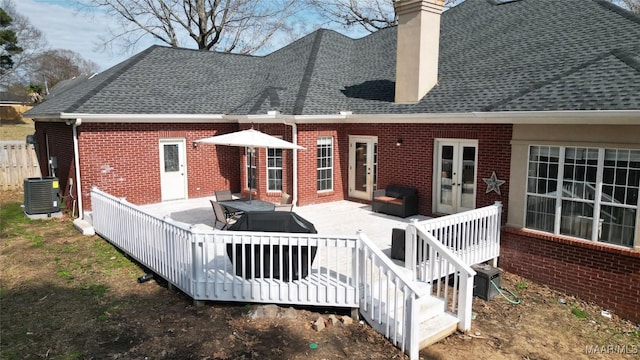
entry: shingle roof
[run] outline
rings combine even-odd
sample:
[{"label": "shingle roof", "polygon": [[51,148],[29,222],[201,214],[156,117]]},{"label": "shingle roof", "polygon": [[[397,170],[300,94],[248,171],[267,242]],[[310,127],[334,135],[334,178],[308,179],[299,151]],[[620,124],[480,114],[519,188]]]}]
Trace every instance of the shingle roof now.
[{"label": "shingle roof", "polygon": [[10,92],[4,91],[0,91],[0,103],[23,104],[29,104],[33,103],[29,96],[16,94]]},{"label": "shingle roof", "polygon": [[257,57],[153,46],[104,72],[53,97],[30,111],[29,116],[63,113],[126,114],[264,114],[268,110],[278,110],[284,114],[334,114],[345,109],[359,114],[488,112],[497,111],[593,110],[640,110],[640,18],[602,0],[522,0],[498,5],[494,0],[467,0],[442,14],[441,25],[439,83],[418,104],[397,104],[393,103],[395,72],[396,28],[389,28],[359,39],[352,39],[329,30],[318,30],[267,56]]}]

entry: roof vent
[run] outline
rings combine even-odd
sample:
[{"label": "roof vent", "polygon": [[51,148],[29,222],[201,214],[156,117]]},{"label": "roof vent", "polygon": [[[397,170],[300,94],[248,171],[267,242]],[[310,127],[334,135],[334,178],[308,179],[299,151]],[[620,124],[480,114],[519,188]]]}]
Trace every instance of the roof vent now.
[{"label": "roof vent", "polygon": [[487,0],[494,5],[502,5],[517,2],[522,1],[520,0]]}]

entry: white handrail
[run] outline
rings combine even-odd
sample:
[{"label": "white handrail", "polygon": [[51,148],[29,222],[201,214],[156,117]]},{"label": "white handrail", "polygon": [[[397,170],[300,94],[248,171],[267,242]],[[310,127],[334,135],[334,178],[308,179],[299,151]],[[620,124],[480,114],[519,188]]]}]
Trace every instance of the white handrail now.
[{"label": "white handrail", "polygon": [[95,231],[134,259],[197,301],[207,300],[257,302],[344,307],[358,308],[360,286],[356,268],[353,264],[358,262],[358,236],[323,236],[316,234],[301,234],[221,231],[183,224],[167,218],[161,218],[144,212],[137,206],[93,188],[92,193],[93,223]]},{"label": "white handrail", "polygon": [[[465,263],[454,253],[420,225],[415,222],[408,225],[407,231],[413,238],[411,242],[418,244],[418,238],[423,240],[427,248],[425,261],[419,264],[420,270],[420,279],[432,285],[432,295],[442,299],[445,305],[445,310],[456,313],[459,321],[458,328],[464,332],[470,330],[471,326],[473,287],[473,279],[476,273],[470,266]],[[453,276],[453,285],[449,280],[449,276]],[[415,262],[414,256],[411,261]],[[451,290],[451,296],[448,295]]]},{"label": "white handrail", "polygon": [[418,299],[425,296],[429,296],[429,292],[418,287],[417,283],[399,269],[363,232],[359,231],[360,266],[359,277],[363,287],[360,293],[360,312],[372,326],[403,351],[409,354],[411,359],[418,359],[419,349],[418,314],[419,310]]},{"label": "white handrail", "polygon": [[[469,265],[481,263],[492,260],[495,267],[500,250],[501,220],[502,206],[501,202],[496,202],[492,205],[456,214],[448,215],[419,222],[424,230],[428,231]],[[406,257],[409,257],[416,247],[422,249],[419,244],[412,244],[406,243]],[[414,268],[407,263],[407,268]]]}]

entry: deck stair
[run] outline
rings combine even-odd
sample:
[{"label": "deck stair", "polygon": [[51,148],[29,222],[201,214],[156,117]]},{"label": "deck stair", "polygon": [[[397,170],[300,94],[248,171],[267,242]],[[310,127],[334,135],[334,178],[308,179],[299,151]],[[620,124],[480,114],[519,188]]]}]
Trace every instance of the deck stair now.
[{"label": "deck stair", "polygon": [[[420,350],[443,339],[456,332],[460,320],[453,314],[446,311],[444,301],[431,295],[431,285],[415,280],[414,285],[421,290],[421,296],[416,300],[417,322],[416,328],[417,332],[416,336]],[[393,287],[378,286],[375,282],[371,287],[377,290],[373,296],[390,299],[373,306],[369,311],[361,309],[360,313],[373,329],[386,336],[392,334],[397,330],[395,345],[403,344],[406,333],[401,325],[401,321],[394,321],[387,324],[383,319],[393,319],[407,311],[405,302],[393,300],[401,298],[400,291]],[[407,269],[398,267],[398,272],[403,272]],[[387,288],[392,294],[384,293]],[[370,304],[370,298],[365,302]],[[377,292],[379,288],[382,293]]]}]

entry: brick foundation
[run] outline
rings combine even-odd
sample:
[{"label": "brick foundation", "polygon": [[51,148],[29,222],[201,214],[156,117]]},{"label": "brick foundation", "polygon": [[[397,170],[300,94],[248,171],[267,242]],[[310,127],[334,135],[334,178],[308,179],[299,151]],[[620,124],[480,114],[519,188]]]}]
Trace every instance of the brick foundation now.
[{"label": "brick foundation", "polygon": [[505,270],[544,284],[550,287],[598,304],[623,318],[640,323],[640,252],[629,249],[524,229],[507,228],[502,232],[500,266]]}]

